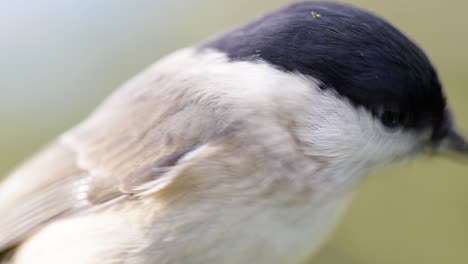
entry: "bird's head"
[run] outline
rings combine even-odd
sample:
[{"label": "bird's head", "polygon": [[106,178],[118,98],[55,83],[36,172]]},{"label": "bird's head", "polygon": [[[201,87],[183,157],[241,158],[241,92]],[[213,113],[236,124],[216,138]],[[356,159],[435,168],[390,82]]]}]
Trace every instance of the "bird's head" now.
[{"label": "bird's head", "polygon": [[380,166],[430,150],[461,153],[468,156],[468,145],[461,135],[456,132],[437,72],[424,52],[411,40],[383,19],[364,10],[343,4],[320,2],[304,2],[291,5],[262,17],[245,26],[204,44],[202,48],[210,48],[225,53],[231,60],[255,63],[265,63],[283,73],[296,76],[309,83],[310,91],[304,116],[297,126],[297,134],[307,154],[331,161],[361,163],[371,168]]}]

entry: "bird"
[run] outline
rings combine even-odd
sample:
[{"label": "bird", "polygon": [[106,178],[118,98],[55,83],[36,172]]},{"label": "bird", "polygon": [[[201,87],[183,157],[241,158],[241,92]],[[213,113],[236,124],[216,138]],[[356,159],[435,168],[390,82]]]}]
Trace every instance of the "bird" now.
[{"label": "bird", "polygon": [[468,143],[458,131],[436,70],[429,58],[417,44],[389,22],[374,13],[349,4],[326,2],[299,2],[290,4],[259,17],[246,24],[193,46],[176,51],[159,60],[119,88],[82,122],[59,137],[5,178],[0,185],[0,249],[2,261],[10,264],[101,263],[149,264],[220,263],[230,264],[249,263],[302,263],[315,254],[330,235],[351,201],[354,190],[372,172],[394,163],[410,160],[419,155],[445,155],[468,156]]}]

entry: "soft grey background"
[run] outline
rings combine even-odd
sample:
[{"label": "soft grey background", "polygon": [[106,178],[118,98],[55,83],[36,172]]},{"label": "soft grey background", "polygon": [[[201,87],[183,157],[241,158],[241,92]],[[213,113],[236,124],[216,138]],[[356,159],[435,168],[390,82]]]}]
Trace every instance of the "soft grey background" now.
[{"label": "soft grey background", "polygon": [[[100,101],[120,84],[165,54],[225,30],[289,1],[238,0],[234,1],[205,0],[173,1],[115,0],[19,1],[0,0],[0,175],[4,175],[22,160],[47,142],[85,117]],[[412,263],[436,264],[443,263],[468,263],[468,167],[437,159],[426,158],[391,169],[369,178],[358,193],[356,199],[337,232],[313,263],[387,264]],[[394,23],[418,42],[430,55],[440,72],[461,127],[468,131],[468,21],[466,1],[404,0],[385,1],[353,0],[351,2],[379,13]]]}]

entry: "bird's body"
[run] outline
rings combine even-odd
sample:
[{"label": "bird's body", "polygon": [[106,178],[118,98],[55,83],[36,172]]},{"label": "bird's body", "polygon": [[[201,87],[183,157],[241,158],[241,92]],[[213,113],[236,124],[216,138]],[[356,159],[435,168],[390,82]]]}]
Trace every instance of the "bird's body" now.
[{"label": "bird's body", "polygon": [[[7,216],[0,220],[0,251],[13,248],[11,264],[100,263],[160,264],[199,263],[302,263],[315,252],[345,209],[354,186],[368,171],[421,152],[429,142],[437,141],[447,135],[446,106],[437,78],[429,62],[417,47],[380,19],[358,9],[338,4],[300,3],[269,15],[240,30],[195,48],[183,49],[161,60],[127,83],[102,104],[87,120],[62,136],[36,157],[18,169],[0,185],[0,213]],[[346,53],[330,54],[329,48],[319,49],[305,37],[319,33],[298,34],[307,23],[323,30],[321,41],[345,50],[348,43],[364,49],[346,57],[358,66],[331,62]],[[309,45],[315,53],[312,62],[286,53],[276,53],[274,36],[288,36],[297,31],[296,38],[289,42],[303,55]],[[336,25],[352,27],[347,38],[336,39]],[[393,47],[408,44],[407,53],[396,56],[388,51]],[[332,87],[344,84],[338,77],[340,73],[349,77],[348,89]],[[400,110],[411,113],[411,123],[393,111]],[[375,37],[380,45],[372,45],[372,37],[352,38],[350,33]],[[260,43],[245,41],[259,36],[263,41],[259,49],[251,48]],[[387,45],[379,39],[388,36],[399,37]],[[392,113],[381,102],[385,96],[392,108]],[[396,84],[404,86],[401,90],[389,90]],[[360,86],[365,88],[363,93],[352,94]],[[377,37],[371,34],[378,30],[384,32]],[[233,39],[238,39],[241,47],[233,45]],[[320,16],[311,16],[310,11],[319,12]],[[418,94],[422,94],[427,102],[419,100]],[[393,79],[395,71],[403,75]],[[333,72],[320,71],[325,66]]]},{"label": "bird's body", "polygon": [[[226,65],[231,69],[218,71],[228,59],[222,53],[212,52],[200,54],[191,49],[181,51],[163,60],[129,83],[113,96],[85,122],[62,137],[35,160],[30,162],[2,185],[2,202],[8,199],[23,200],[26,205],[33,203],[28,196],[32,192],[46,192],[58,203],[68,202],[71,210],[36,233],[18,249],[15,263],[141,263],[151,263],[148,258],[155,259],[159,263],[279,263],[295,263],[311,254],[345,207],[351,185],[362,173],[362,169],[344,167],[342,172],[331,171],[325,160],[317,160],[312,156],[306,156],[296,141],[297,128],[292,121],[304,118],[301,101],[306,99],[310,87],[318,92],[300,77],[278,71],[267,65],[253,68],[249,63],[241,62]],[[167,172],[182,170],[164,189],[153,194],[143,194],[126,178],[147,176],[138,172],[169,156],[185,150],[190,151],[187,160],[174,168],[166,168]],[[331,196],[322,190],[341,187],[343,192]],[[56,172],[46,169],[57,164],[68,165]],[[23,186],[32,176],[39,181],[37,185]],[[164,100],[175,101],[170,97],[177,97],[181,105],[164,104]],[[182,80],[187,84],[174,91],[173,84]],[[134,127],[119,120],[132,120],[141,124]],[[247,91],[242,91],[247,84],[254,82],[258,85]],[[226,85],[225,78],[235,78],[236,84]],[[323,106],[310,106],[310,111],[322,111]],[[64,248],[55,254],[46,254],[53,248]],[[53,184],[41,185],[47,182],[59,182],[58,188]],[[163,122],[167,115],[172,116],[169,123]],[[298,176],[309,178],[306,185]],[[24,226],[24,231],[29,232],[30,226]],[[349,111],[343,103],[343,113]],[[336,101],[334,107],[340,107],[340,102]],[[132,192],[138,196],[124,196]],[[197,119],[188,120],[189,115]],[[186,70],[179,70],[182,64]],[[290,252],[293,247],[298,252]],[[29,211],[35,208],[25,207]],[[137,241],[149,241],[142,244]]]}]

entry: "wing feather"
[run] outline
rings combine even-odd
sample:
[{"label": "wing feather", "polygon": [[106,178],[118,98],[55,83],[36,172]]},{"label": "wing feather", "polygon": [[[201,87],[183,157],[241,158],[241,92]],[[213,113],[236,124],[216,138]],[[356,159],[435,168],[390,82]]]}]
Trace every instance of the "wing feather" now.
[{"label": "wing feather", "polygon": [[74,165],[74,160],[76,156],[71,150],[59,143],[55,143],[48,147],[39,155],[13,173],[0,186],[0,211],[2,216],[0,219],[0,251],[13,245],[22,239],[30,232],[42,224],[70,210],[83,204],[85,197],[85,190],[82,188],[77,188],[82,181],[84,172]]},{"label": "wing feather", "polygon": [[[162,168],[169,169],[184,155],[195,147],[203,145],[211,140],[225,128],[214,113],[220,114],[220,110],[216,104],[204,102],[213,99],[203,92],[198,95],[192,83],[179,78],[173,71],[178,72],[179,68],[161,67],[156,64],[120,88],[93,113],[86,121],[65,134],[36,157],[11,174],[0,186],[0,252],[17,243],[43,224],[68,211],[76,211],[88,206],[99,206],[128,193],[132,194],[152,188],[165,181],[156,178],[163,174]],[[151,168],[151,174],[144,168]],[[189,117],[201,117],[196,120]]]}]

